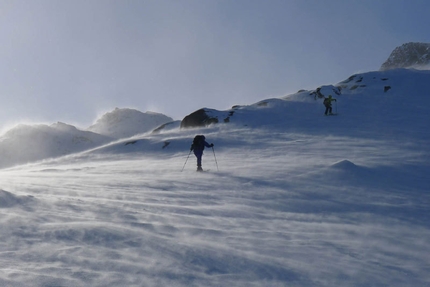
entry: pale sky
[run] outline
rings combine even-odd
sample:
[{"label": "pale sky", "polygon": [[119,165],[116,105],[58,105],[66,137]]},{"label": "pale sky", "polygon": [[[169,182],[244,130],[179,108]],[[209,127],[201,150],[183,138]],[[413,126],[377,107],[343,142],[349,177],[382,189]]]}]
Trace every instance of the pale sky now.
[{"label": "pale sky", "polygon": [[4,130],[19,122],[32,123],[53,123],[59,121],[86,128],[92,124],[98,116],[117,107],[160,112],[179,120],[201,107],[225,109],[237,104],[251,104],[266,98],[283,96],[304,89],[314,89],[321,85],[338,83],[355,73],[377,70],[395,47],[407,42],[430,42],[430,1],[424,0],[170,0],[0,0],[0,129]]}]

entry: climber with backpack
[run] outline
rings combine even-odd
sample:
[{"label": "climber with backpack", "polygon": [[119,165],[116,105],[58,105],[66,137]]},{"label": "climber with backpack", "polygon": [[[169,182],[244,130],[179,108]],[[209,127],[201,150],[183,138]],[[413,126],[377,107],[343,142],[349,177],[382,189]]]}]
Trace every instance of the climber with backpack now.
[{"label": "climber with backpack", "polygon": [[333,96],[329,95],[328,98],[324,98],[324,99],[323,103],[326,108],[325,113],[325,115],[333,115],[332,111],[332,107],[331,103],[332,101],[336,101],[337,103],[337,100],[331,97]]},{"label": "climber with backpack", "polygon": [[203,151],[205,147],[212,147],[215,145],[212,143],[210,144],[206,142],[205,137],[204,135],[196,135],[190,148],[190,152],[193,151],[197,159],[197,171],[203,171],[202,166],[202,159]]}]

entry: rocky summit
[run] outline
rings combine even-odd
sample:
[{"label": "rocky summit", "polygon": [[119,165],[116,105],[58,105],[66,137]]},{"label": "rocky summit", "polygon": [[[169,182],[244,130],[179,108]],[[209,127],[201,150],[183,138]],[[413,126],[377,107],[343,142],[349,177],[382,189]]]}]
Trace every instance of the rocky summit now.
[{"label": "rocky summit", "polygon": [[430,43],[425,43],[411,42],[407,43],[395,48],[388,58],[382,65],[380,69],[381,71],[399,68],[422,68],[422,67],[430,64]]}]

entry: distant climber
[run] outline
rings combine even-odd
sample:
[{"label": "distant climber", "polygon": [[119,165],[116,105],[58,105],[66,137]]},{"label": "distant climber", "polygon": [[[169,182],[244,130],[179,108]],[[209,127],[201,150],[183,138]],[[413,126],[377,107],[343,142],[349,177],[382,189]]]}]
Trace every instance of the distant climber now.
[{"label": "distant climber", "polygon": [[206,136],[200,135],[196,135],[190,148],[190,151],[193,151],[197,159],[197,171],[203,171],[202,166],[202,159],[203,151],[205,147],[212,147],[215,145],[212,143],[210,144],[206,142],[205,137]]},{"label": "distant climber", "polygon": [[328,98],[324,98],[324,99],[323,103],[326,108],[325,113],[325,115],[330,115],[334,114],[332,112],[332,107],[331,103],[332,101],[336,101],[337,103],[337,100],[330,95],[329,94]]}]

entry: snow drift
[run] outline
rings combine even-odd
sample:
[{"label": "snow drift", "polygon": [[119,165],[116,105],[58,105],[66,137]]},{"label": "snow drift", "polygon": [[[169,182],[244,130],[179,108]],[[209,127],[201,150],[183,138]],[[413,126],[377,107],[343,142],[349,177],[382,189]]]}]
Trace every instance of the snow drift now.
[{"label": "snow drift", "polygon": [[[76,153],[32,164],[0,170],[0,285],[7,286],[393,286],[428,286],[430,281],[430,262],[429,193],[430,153],[428,124],[430,120],[429,71],[392,70],[354,75],[339,84],[319,89],[322,94],[336,90],[338,116],[324,116],[322,101],[313,91],[305,91],[279,99],[267,99],[251,105],[235,107],[226,111],[210,110],[209,116],[220,119],[219,123],[203,127],[182,129],[178,128],[138,135]],[[194,134],[205,134],[207,140],[215,144],[214,150],[206,149],[202,165],[209,172],[195,173],[195,160],[189,149]],[[228,123],[222,120],[231,113]]]}]

